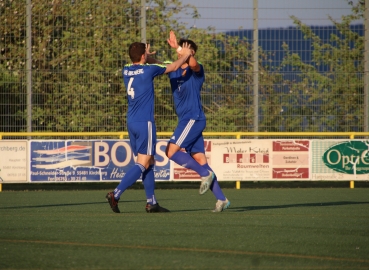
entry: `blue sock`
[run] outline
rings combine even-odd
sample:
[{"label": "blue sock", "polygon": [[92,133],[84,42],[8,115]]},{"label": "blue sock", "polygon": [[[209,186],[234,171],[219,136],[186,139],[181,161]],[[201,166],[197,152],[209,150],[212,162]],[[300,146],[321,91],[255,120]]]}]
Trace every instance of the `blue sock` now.
[{"label": "blue sock", "polygon": [[147,204],[148,203],[152,205],[157,204],[154,192],[155,188],[155,178],[153,169],[154,167],[152,164],[144,173],[143,171],[142,179],[144,186],[145,191],[147,200]]},{"label": "blue sock", "polygon": [[[222,201],[226,200],[226,198],[221,189],[217,180],[216,174],[214,178],[214,179],[210,187],[210,189],[213,193],[217,200],[222,200]],[[207,163],[206,164],[202,166],[208,170],[213,171]]]},{"label": "blue sock", "polygon": [[197,172],[201,177],[208,176],[209,174],[208,170],[207,169],[203,167],[191,157],[192,156],[188,154],[180,151],[177,151],[170,159],[175,162],[179,165],[193,170]]},{"label": "blue sock", "polygon": [[119,199],[121,195],[126,189],[132,185],[140,178],[141,174],[145,169],[146,168],[142,165],[138,163],[137,163],[130,169],[129,169],[117,187],[114,191],[114,196],[116,200],[120,200]]}]

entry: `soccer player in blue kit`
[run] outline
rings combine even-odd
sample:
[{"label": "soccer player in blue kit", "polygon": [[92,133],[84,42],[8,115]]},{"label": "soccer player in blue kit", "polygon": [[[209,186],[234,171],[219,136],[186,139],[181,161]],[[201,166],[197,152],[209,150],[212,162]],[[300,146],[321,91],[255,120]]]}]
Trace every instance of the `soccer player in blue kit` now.
[{"label": "soccer player in blue kit", "polygon": [[[178,124],[166,148],[166,154],[169,159],[184,167],[189,168],[197,172],[201,177],[201,183],[199,193],[203,194],[210,188],[217,200],[215,208],[212,212],[221,212],[229,207],[230,203],[223,193],[215,175],[207,162],[204,145],[204,139],[202,133],[206,126],[206,118],[202,108],[200,93],[203,84],[205,80],[205,75],[203,65],[194,58],[198,46],[191,40],[185,40],[181,39],[178,44],[175,34],[171,30],[168,42],[171,47],[177,49],[178,59],[182,59],[183,44],[190,45],[192,53],[190,57],[179,69],[168,74],[172,90],[176,113],[178,117]],[[212,175],[212,178],[206,177],[209,171]],[[186,152],[180,150],[185,148]]]},{"label": "soccer player in blue kit", "polygon": [[154,86],[153,81],[155,77],[164,74],[177,70],[188,59],[191,54],[190,50],[185,43],[182,54],[182,57],[176,61],[168,65],[156,64],[156,60],[150,57],[149,46],[143,43],[135,42],[130,45],[129,50],[129,54],[132,64],[125,65],[122,72],[128,100],[127,124],[131,147],[137,159],[136,164],[128,170],[114,191],[107,193],[106,198],[113,212],[120,213],[118,206],[119,199],[124,191],[138,180],[142,173],[142,179],[147,199],[146,210],[148,213],[157,212],[170,212],[165,208],[161,207],[156,200],[154,192],[155,186],[155,179],[153,169],[155,161],[154,159],[156,144],[156,127],[154,119]]}]

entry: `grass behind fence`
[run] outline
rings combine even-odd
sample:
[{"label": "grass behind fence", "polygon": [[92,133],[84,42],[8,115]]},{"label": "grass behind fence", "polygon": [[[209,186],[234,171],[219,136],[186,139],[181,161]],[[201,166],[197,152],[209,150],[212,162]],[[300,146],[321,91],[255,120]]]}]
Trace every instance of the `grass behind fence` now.
[{"label": "grass behind fence", "polygon": [[182,269],[369,269],[369,188],[313,188],[243,189],[239,190],[228,188],[223,190],[231,202],[231,208],[221,213],[211,213],[216,201],[211,193],[200,196],[196,189],[158,189],[156,193],[159,203],[173,212],[146,214],[145,209],[144,190],[130,189],[122,196],[120,206],[122,214],[112,213],[104,197],[108,190],[7,191],[0,192],[0,269]]}]

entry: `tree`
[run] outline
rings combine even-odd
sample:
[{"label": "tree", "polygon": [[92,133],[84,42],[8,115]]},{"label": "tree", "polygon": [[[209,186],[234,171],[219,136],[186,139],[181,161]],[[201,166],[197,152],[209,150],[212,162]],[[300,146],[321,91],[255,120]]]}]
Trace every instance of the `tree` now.
[{"label": "tree", "polygon": [[284,45],[286,56],[281,65],[298,75],[296,80],[286,79],[284,84],[289,86],[289,93],[283,97],[282,102],[286,111],[285,124],[288,131],[298,131],[302,128],[306,131],[362,131],[363,123],[363,81],[362,77],[364,68],[364,37],[355,32],[350,26],[352,22],[363,17],[364,2],[360,2],[352,8],[354,14],[343,17],[342,22],[337,22],[330,18],[336,29],[336,33],[331,34],[329,42],[325,42],[308,26],[304,24],[297,18],[292,15],[295,25],[303,32],[305,39],[311,39],[313,49],[311,62],[303,62],[300,56],[296,53],[291,53],[287,45]]},{"label": "tree", "polygon": [[17,131],[20,127],[24,127],[26,118],[22,115],[26,105],[26,86],[24,82],[25,74],[25,44],[22,38],[23,33],[22,28],[23,18],[25,18],[25,11],[21,13],[21,3],[17,3],[16,1],[3,1],[0,6],[0,17],[2,22],[0,25],[0,107],[0,131],[6,132],[13,131]]},{"label": "tree", "polygon": [[[121,71],[124,64],[129,63],[128,48],[133,41],[141,41],[141,0],[109,0],[105,1],[59,0],[32,0],[32,121],[33,131],[120,131],[125,129],[127,105]],[[330,43],[325,43],[309,28],[293,17],[295,23],[313,43],[314,49],[312,62],[304,63],[298,55],[291,52],[288,47],[284,46],[286,56],[281,67],[272,66],[270,54],[259,48],[259,131],[286,131],[345,130],[352,130],[363,122],[360,104],[363,87],[360,75],[363,70],[363,38],[350,29],[350,22],[357,18],[362,18],[362,6],[353,6],[353,15],[346,17],[342,23],[333,22],[340,33],[332,36]],[[203,63],[206,71],[206,80],[202,92],[203,105],[207,118],[207,131],[252,131],[255,112],[253,105],[253,79],[252,46],[247,39],[215,32],[213,28],[203,29],[189,29],[177,20],[183,14],[199,18],[198,10],[190,5],[184,5],[178,0],[146,0],[146,40],[157,53],[156,57],[161,60],[174,60],[177,54],[166,43],[169,31],[173,28],[179,37],[190,38],[200,45],[196,58]],[[0,93],[3,97],[0,113],[12,117],[0,123],[1,129],[8,131],[26,131],[26,95],[26,9],[23,1],[4,1],[0,4],[0,33],[4,33],[0,38]],[[155,79],[156,94],[155,113],[158,131],[172,131],[177,122],[168,77],[162,76]],[[297,80],[284,76],[286,70],[298,75]]]}]

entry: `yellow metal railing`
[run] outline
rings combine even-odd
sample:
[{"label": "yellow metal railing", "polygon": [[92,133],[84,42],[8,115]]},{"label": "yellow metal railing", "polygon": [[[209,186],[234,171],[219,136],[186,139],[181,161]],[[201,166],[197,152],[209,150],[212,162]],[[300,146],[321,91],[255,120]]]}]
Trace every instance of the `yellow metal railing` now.
[{"label": "yellow metal railing", "polygon": [[[236,139],[240,139],[243,137],[265,137],[269,136],[274,137],[341,137],[347,137],[351,139],[355,139],[355,137],[369,137],[369,132],[203,132],[204,137],[214,136],[223,137],[235,137]],[[123,131],[121,132],[0,132],[0,140],[6,137],[84,137],[99,137],[103,136],[116,137],[120,139],[128,138],[128,132]],[[169,138],[172,134],[172,132],[158,132],[156,136],[166,136]],[[241,186],[240,181],[236,181],[236,189],[240,189]],[[354,188],[354,181],[350,181],[350,188]],[[2,185],[0,182],[0,193],[2,190]]]},{"label": "yellow metal railing", "polygon": [[83,136],[88,137],[92,137],[107,136],[116,137],[120,139],[124,139],[124,136],[128,136],[128,132],[0,132],[0,139],[3,139],[3,137],[81,137]]},{"label": "yellow metal railing", "polygon": [[[348,137],[352,139],[359,136],[369,136],[369,132],[204,132],[203,134],[205,137],[210,136],[222,136],[220,137],[230,136],[234,137],[238,139],[242,137],[261,137],[265,136],[282,137],[344,137]],[[91,137],[106,136],[122,138],[129,135],[127,131],[123,131],[121,132],[0,132],[0,139],[3,139],[3,137],[40,137],[44,136],[57,137],[73,137],[84,136]],[[172,135],[172,132],[157,132],[157,136],[168,136]]]},{"label": "yellow metal railing", "polygon": [[[203,134],[205,137],[210,136],[221,136],[219,137],[231,136],[239,139],[244,136],[245,137],[261,137],[265,136],[282,137],[344,137],[348,137],[353,140],[355,137],[362,136],[369,137],[369,132],[204,132]],[[3,139],[3,137],[40,137],[44,136],[55,137],[73,137],[84,136],[91,137],[106,136],[122,138],[129,135],[127,131],[123,131],[121,132],[0,132],[0,139]],[[168,136],[172,135],[172,132],[157,132],[157,136]]]}]

